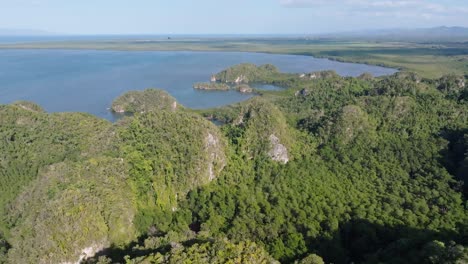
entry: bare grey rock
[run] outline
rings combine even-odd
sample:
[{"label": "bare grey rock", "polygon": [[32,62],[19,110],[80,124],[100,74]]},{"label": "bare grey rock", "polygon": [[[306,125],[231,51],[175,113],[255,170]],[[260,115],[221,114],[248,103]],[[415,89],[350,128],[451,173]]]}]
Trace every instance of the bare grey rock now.
[{"label": "bare grey rock", "polygon": [[238,76],[234,82],[237,84],[246,83],[248,83],[248,80],[246,76],[245,75],[241,75],[239,76]]},{"label": "bare grey rock", "polygon": [[253,87],[252,89],[249,85],[245,84],[241,84],[237,86],[236,85],[236,90],[237,90],[242,93],[252,93],[253,91]]},{"label": "bare grey rock", "polygon": [[209,155],[208,168],[208,180],[213,181],[216,177],[219,172],[221,172],[225,165],[225,159],[222,145],[219,138],[218,138],[213,134],[209,132],[205,140],[205,148]]},{"label": "bare grey rock", "polygon": [[310,91],[307,89],[303,89],[301,90],[296,92],[295,95],[296,97],[301,96],[305,96],[309,95]]},{"label": "bare grey rock", "polygon": [[289,162],[289,158],[288,151],[286,147],[280,143],[280,139],[276,136],[273,133],[269,138],[271,144],[271,148],[268,154],[271,158],[272,160],[286,164]]},{"label": "bare grey rock", "polygon": [[242,113],[234,120],[233,124],[234,122],[234,126],[235,124],[236,126],[244,124],[244,114]]},{"label": "bare grey rock", "polygon": [[105,243],[95,243],[86,248],[82,249],[81,252],[79,259],[75,262],[62,262],[62,264],[79,264],[86,260],[95,256],[98,252],[102,251],[105,247]]}]

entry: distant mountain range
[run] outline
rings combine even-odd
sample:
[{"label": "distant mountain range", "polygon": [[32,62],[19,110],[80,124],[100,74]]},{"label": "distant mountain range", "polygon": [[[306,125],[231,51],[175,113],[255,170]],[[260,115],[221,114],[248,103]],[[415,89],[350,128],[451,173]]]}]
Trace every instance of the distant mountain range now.
[{"label": "distant mountain range", "polygon": [[442,27],[424,28],[413,28],[401,29],[403,28],[392,29],[372,30],[358,31],[322,34],[317,37],[342,39],[344,38],[365,40],[388,41],[413,41],[417,42],[428,41],[437,41],[460,42],[468,41],[468,28],[462,27],[452,27],[440,26]]}]

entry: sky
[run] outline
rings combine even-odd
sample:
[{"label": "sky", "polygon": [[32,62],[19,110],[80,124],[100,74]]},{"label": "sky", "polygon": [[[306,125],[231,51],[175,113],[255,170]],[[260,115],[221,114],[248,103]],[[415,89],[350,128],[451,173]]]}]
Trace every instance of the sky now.
[{"label": "sky", "polygon": [[76,0],[0,0],[0,29],[36,29],[55,33],[74,34],[309,34],[390,28],[420,28],[438,26],[461,26],[468,27],[468,0],[305,0]]}]

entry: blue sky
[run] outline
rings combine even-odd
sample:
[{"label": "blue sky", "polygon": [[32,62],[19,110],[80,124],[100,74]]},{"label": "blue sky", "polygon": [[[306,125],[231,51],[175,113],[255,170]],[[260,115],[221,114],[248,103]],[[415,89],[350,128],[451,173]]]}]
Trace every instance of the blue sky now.
[{"label": "blue sky", "polygon": [[428,27],[444,25],[451,26],[468,26],[468,0],[326,0],[132,0],[0,0],[0,28],[39,29],[59,33],[82,34],[242,34],[307,34],[368,29],[410,27]]}]

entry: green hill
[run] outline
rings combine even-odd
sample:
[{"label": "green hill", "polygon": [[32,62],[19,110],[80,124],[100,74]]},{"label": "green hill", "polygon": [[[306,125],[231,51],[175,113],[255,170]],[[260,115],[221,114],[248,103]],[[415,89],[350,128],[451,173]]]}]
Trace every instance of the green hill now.
[{"label": "green hill", "polygon": [[170,110],[174,111],[180,108],[180,107],[175,99],[164,91],[156,89],[147,89],[143,91],[134,91],[128,92],[114,100],[111,108],[113,112],[120,113],[138,113],[155,110]]},{"label": "green hill", "polygon": [[[130,113],[114,124],[86,114],[70,113],[49,114],[33,103],[23,102],[0,106],[0,263],[56,263],[84,261],[90,263],[291,263],[463,263],[468,257],[466,236],[468,229],[466,169],[468,157],[468,108],[466,78],[462,76],[446,76],[436,79],[421,78],[414,74],[402,73],[380,78],[365,76],[359,78],[341,77],[330,72],[301,75],[281,74],[272,66],[243,66],[225,71],[222,81],[235,81],[240,74],[245,76],[244,81],[282,82],[289,89],[261,93],[250,100],[226,107],[197,111],[176,106],[176,101],[165,92],[154,90],[127,93],[113,102],[116,107]],[[217,126],[207,119],[219,121],[222,125]]]}]

